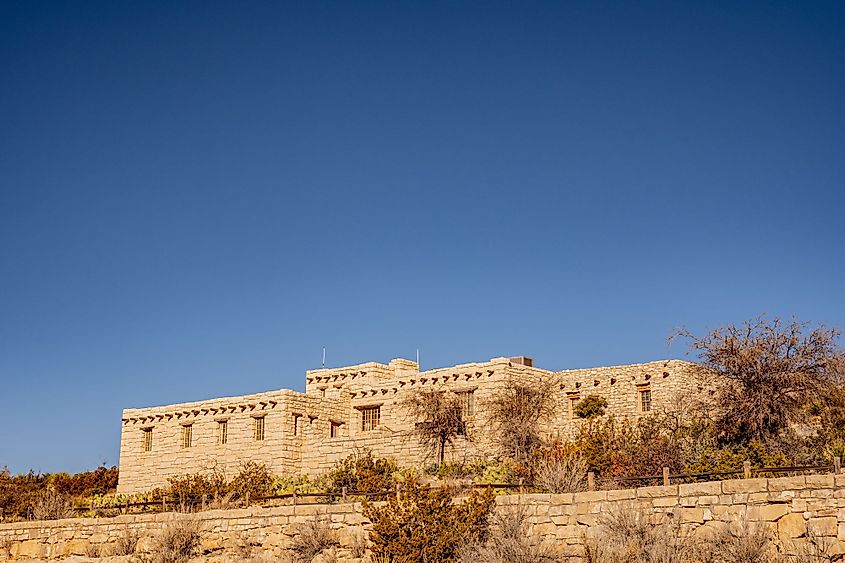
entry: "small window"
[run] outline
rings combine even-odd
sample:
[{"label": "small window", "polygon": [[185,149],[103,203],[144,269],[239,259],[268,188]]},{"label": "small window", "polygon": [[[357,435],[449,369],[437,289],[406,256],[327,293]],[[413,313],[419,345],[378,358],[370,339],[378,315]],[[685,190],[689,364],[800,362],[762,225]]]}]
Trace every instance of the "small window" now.
[{"label": "small window", "polygon": [[254,441],[263,441],[265,433],[265,419],[262,415],[262,417],[254,417]]},{"label": "small window", "polygon": [[152,428],[142,428],[143,446],[143,451],[146,452],[152,451],[152,443],[153,445],[152,438]]},{"label": "small window", "polygon": [[301,414],[293,414],[293,436],[302,436]]},{"label": "small window", "polygon": [[570,419],[576,419],[576,406],[580,400],[580,396],[569,396],[569,413]]},{"label": "small window", "polygon": [[652,399],[651,390],[645,389],[640,391],[640,400],[641,412],[650,412],[652,409]]},{"label": "small window", "polygon": [[461,417],[464,419],[474,416],[474,390],[469,390],[456,393],[459,399],[461,406]]},{"label": "small window", "polygon": [[360,408],[362,417],[362,431],[368,431],[373,430],[379,426],[380,418],[380,406],[373,407]]},{"label": "small window", "polygon": [[192,424],[186,424],[182,426],[182,448],[190,448],[192,445]]},{"label": "small window", "polygon": [[228,420],[220,420],[218,422],[217,445],[223,445],[227,444],[228,438]]},{"label": "small window", "polygon": [[342,424],[343,423],[331,421],[330,426],[330,436],[331,438],[335,438],[340,437],[340,431]]}]

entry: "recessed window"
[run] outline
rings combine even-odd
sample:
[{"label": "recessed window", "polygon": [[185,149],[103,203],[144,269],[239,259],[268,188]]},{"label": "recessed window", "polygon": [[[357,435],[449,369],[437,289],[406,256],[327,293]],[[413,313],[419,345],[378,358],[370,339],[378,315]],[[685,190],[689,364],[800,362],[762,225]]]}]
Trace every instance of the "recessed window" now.
[{"label": "recessed window", "polygon": [[372,407],[366,407],[360,409],[362,417],[362,431],[368,431],[373,430],[379,426],[380,420],[380,406],[376,406]]},{"label": "recessed window", "polygon": [[343,423],[331,421],[330,426],[330,437],[335,438],[340,437],[340,430]]},{"label": "recessed window", "polygon": [[254,417],[253,421],[254,439],[256,441],[260,441],[264,440],[265,430],[265,419],[262,415],[261,417]]},{"label": "recessed window", "polygon": [[228,438],[228,420],[218,420],[217,443],[219,445],[223,445],[227,444]]},{"label": "recessed window", "polygon": [[576,409],[577,404],[580,400],[580,395],[569,395],[569,415],[570,419],[576,419]]},{"label": "recessed window", "polygon": [[299,414],[293,414],[293,436],[301,436],[302,434],[301,420],[302,416]]},{"label": "recessed window", "polygon": [[148,452],[152,450],[152,444],[153,446],[152,437],[153,439],[152,432],[153,428],[142,428],[142,437],[143,451]]},{"label": "recessed window", "polygon": [[652,409],[652,397],[651,390],[647,389],[640,390],[640,402],[641,412],[650,412]]},{"label": "recessed window", "polygon": [[464,419],[474,416],[474,390],[456,392],[459,399],[461,407],[461,417]]},{"label": "recessed window", "polygon": [[182,426],[182,448],[190,448],[192,445],[192,424],[186,424]]}]

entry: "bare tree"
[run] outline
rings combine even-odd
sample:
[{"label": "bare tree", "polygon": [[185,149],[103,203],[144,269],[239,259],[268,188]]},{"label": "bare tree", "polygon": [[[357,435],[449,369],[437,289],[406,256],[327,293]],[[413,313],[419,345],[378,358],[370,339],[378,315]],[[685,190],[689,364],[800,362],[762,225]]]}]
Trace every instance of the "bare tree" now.
[{"label": "bare tree", "polygon": [[845,355],[836,345],[841,332],[821,326],[811,328],[809,324],[795,320],[785,322],[777,318],[770,319],[763,316],[738,326],[734,325],[716,329],[700,337],[684,329],[678,330],[673,337],[682,337],[690,340],[690,349],[696,353],[707,373],[715,377],[720,410],[717,421],[722,441],[733,442],[754,439],[763,441],[777,436],[793,422],[799,420],[803,408],[821,399],[834,387],[842,384]]},{"label": "bare tree", "polygon": [[511,379],[492,398],[487,405],[488,419],[497,438],[501,453],[523,463],[527,463],[533,454],[542,444],[540,429],[541,420],[552,417],[555,410],[552,382],[546,381],[538,381],[524,382]]},{"label": "bare tree", "polygon": [[402,402],[408,414],[415,422],[413,433],[417,436],[423,446],[437,454],[440,465],[444,464],[445,450],[458,436],[466,435],[466,425],[463,419],[462,403],[458,395],[449,391],[432,390],[430,391],[416,391]]}]

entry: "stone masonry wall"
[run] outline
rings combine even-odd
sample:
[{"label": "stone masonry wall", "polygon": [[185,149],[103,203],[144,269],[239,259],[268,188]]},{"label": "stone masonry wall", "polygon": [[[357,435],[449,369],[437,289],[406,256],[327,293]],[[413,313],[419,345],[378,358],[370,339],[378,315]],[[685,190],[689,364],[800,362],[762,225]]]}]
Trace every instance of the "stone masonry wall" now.
[{"label": "stone masonry wall", "polygon": [[[531,533],[573,563],[582,560],[585,539],[597,535],[603,516],[615,510],[642,510],[656,516],[666,515],[679,523],[682,532],[706,538],[706,534],[731,522],[744,519],[766,523],[781,552],[795,553],[807,543],[809,534],[815,537],[831,555],[845,553],[845,476],[829,474],[768,479],[763,478],[552,495],[546,494],[497,496],[498,510],[519,504],[526,508]],[[122,516],[112,518],[67,520],[0,524],[0,560],[51,559],[90,554],[94,550],[107,555],[115,542],[130,529],[140,534],[139,552],[150,551],[158,532],[175,520],[192,517],[199,521],[203,531],[202,548],[206,557],[242,557],[246,548],[256,554],[280,556],[304,524],[316,518],[328,523],[336,532],[341,544],[338,553],[340,562],[357,563],[362,560],[355,547],[361,545],[369,526],[358,503],[329,505],[308,505],[209,511],[187,516],[172,513]]]},{"label": "stone masonry wall", "polygon": [[[245,459],[264,463],[276,474],[320,474],[351,453],[369,448],[378,456],[395,458],[401,465],[424,465],[432,462],[432,453],[422,449],[412,433],[416,420],[409,420],[400,402],[414,391],[445,390],[467,393],[469,408],[467,415],[469,440],[461,438],[447,451],[448,461],[463,461],[496,455],[496,445],[485,415],[485,405],[510,379],[551,381],[557,390],[557,416],[544,422],[547,436],[572,437],[581,421],[572,415],[573,404],[589,395],[600,395],[608,400],[608,412],[621,417],[637,417],[644,414],[644,393],[650,394],[651,411],[669,408],[680,394],[704,393],[694,379],[695,364],[673,359],[642,364],[555,372],[530,366],[505,358],[495,358],[487,362],[465,364],[419,372],[415,362],[399,359],[386,364],[370,363],[347,367],[307,371],[305,394],[287,390],[159,407],[123,410],[118,493],[134,493],[165,485],[170,476],[217,469],[231,478]],[[365,430],[362,412],[370,407],[379,409],[379,426]],[[264,418],[263,440],[255,439],[255,419]],[[220,423],[227,422],[227,442],[220,443]],[[152,448],[146,452],[144,446],[145,432],[151,432]],[[184,431],[190,425],[191,443],[185,448]]]}]

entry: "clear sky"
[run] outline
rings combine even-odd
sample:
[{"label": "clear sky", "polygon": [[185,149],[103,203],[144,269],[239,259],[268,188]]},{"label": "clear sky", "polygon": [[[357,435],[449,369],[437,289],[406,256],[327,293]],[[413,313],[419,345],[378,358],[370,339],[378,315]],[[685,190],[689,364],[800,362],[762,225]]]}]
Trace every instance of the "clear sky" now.
[{"label": "clear sky", "polygon": [[766,312],[844,326],[845,2],[589,2],[2,2],[0,8],[0,463],[13,470],[76,471],[118,462],[121,409],[285,388],[304,389],[304,370],[319,367],[324,345],[329,367],[420,354],[424,369],[523,353],[550,370],[684,357],[685,348],[665,341],[674,326],[703,330]]}]

